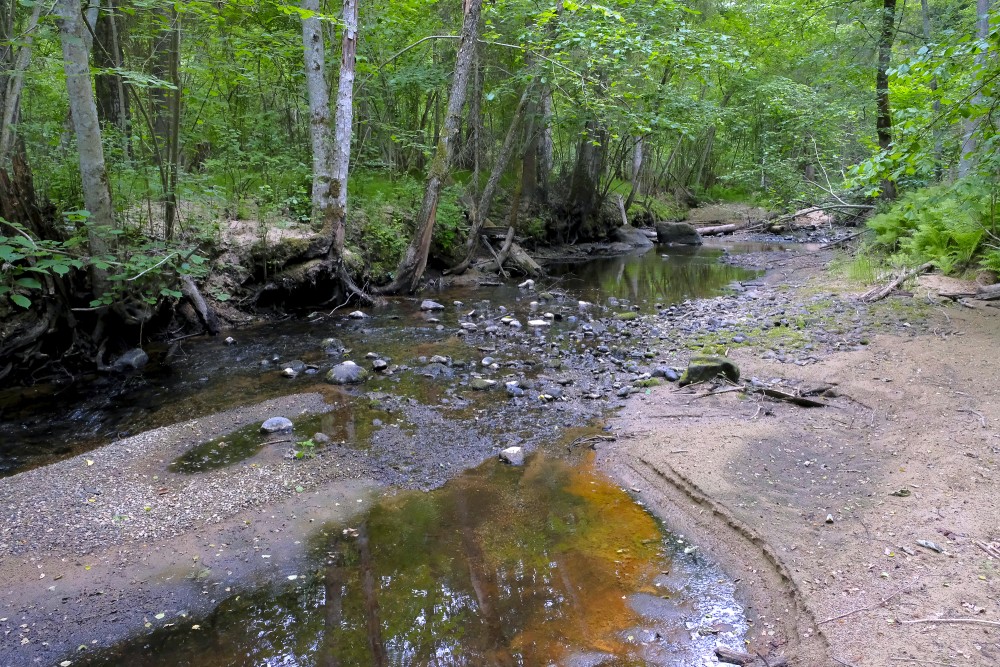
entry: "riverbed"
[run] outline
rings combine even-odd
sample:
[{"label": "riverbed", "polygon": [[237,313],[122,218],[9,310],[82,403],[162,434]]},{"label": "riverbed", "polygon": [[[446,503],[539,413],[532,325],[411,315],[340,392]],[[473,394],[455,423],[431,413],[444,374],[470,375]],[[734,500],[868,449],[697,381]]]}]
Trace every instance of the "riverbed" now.
[{"label": "riverbed", "polygon": [[[442,310],[420,310],[420,301],[400,300],[355,318],[344,312],[316,313],[231,333],[234,340],[180,340],[158,352],[142,375],[108,378],[85,395],[49,388],[3,399],[4,465],[10,490],[23,497],[36,487],[40,503],[79,528],[65,540],[31,532],[53,516],[24,510],[2,536],[5,552],[48,571],[53,553],[72,554],[75,576],[53,574],[9,601],[8,609],[21,615],[12,654],[47,664],[322,664],[335,656],[342,664],[539,664],[674,664],[706,658],[718,640],[738,646],[748,628],[732,582],[681,536],[671,535],[641,505],[591,467],[589,449],[612,435],[603,428],[604,415],[643,385],[633,381],[654,363],[663,341],[653,338],[622,346],[631,318],[752,282],[757,274],[718,261],[730,249],[656,250],[641,254],[552,267],[551,278],[531,286],[465,287],[420,296],[441,302]],[[68,633],[53,621],[58,597],[83,607],[88,574],[109,547],[145,555],[121,560],[118,570],[134,574],[180,544],[190,563],[159,579],[140,601],[123,586],[109,606],[120,626]],[[241,512],[267,512],[276,505],[293,518],[253,527],[273,533],[234,553],[222,536]],[[326,368],[341,358],[388,361],[386,370],[358,388],[332,388],[321,380]],[[297,423],[292,437],[267,438],[256,433],[261,420],[280,409]],[[530,454],[524,467],[496,462],[496,452],[513,445]],[[346,510],[351,492],[334,502],[330,489],[358,483],[358,512]],[[226,489],[228,500],[214,508],[207,488]],[[70,492],[46,491],[64,478],[79,479]],[[334,359],[322,342],[333,337],[343,345]],[[281,374],[292,360],[304,368],[294,379]],[[296,502],[311,507],[308,522],[297,521]],[[183,543],[213,525],[200,547]],[[109,582],[116,569],[106,557],[102,572]],[[476,378],[493,384],[483,392],[472,388]],[[269,550],[280,534],[283,550]]]}]

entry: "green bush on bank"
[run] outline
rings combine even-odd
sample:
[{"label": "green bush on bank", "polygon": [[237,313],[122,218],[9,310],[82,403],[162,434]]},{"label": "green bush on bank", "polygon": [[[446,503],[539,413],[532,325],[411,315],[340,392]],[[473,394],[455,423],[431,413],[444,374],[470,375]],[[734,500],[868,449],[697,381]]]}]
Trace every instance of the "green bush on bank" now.
[{"label": "green bush on bank", "polygon": [[873,246],[897,261],[913,264],[932,262],[944,273],[957,273],[976,268],[1000,270],[1000,237],[997,226],[997,198],[1000,192],[995,184],[981,178],[967,178],[953,183],[932,186],[908,192],[889,208],[872,218],[867,225],[877,234]]}]

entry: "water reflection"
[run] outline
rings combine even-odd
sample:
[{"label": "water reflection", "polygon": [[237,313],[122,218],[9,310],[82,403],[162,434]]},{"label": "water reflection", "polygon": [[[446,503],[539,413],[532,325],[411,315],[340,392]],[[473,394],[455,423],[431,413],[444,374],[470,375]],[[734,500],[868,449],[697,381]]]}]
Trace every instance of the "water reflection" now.
[{"label": "water reflection", "polygon": [[724,251],[720,248],[698,247],[654,248],[643,254],[594,259],[583,262],[558,264],[549,267],[550,274],[562,280],[562,287],[586,300],[598,302],[611,297],[628,300],[634,303],[678,303],[686,299],[713,296],[732,282],[749,279],[758,274],[746,269],[718,262]]},{"label": "water reflection", "polygon": [[[697,599],[676,600],[685,582],[664,576],[673,566],[657,522],[622,491],[587,466],[575,466],[536,455],[523,470],[491,462],[460,477],[433,493],[407,493],[381,502],[353,527],[331,526],[315,539],[315,571],[292,585],[262,590],[226,601],[194,631],[190,624],[168,629],[86,664],[143,666],[304,665],[314,666],[427,665],[499,666],[565,664],[597,655],[602,665],[677,664],[701,649],[685,627],[684,617],[697,612]],[[672,606],[673,613],[644,617],[642,597]]]}]

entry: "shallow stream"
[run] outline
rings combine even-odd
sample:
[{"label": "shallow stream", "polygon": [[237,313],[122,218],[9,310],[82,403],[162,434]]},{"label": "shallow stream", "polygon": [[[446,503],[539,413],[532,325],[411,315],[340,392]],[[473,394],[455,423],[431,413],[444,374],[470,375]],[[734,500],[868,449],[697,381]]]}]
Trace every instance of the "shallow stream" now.
[{"label": "shallow stream", "polygon": [[[92,665],[567,665],[668,665],[701,663],[720,637],[739,645],[747,627],[731,581],[598,471],[580,453],[566,454],[566,440],[555,434],[520,468],[489,461],[429,492],[407,491],[386,497],[350,525],[329,525],[311,536],[310,566],[256,590],[226,599],[208,618],[190,618],[182,611],[158,620],[152,634],[90,658]],[[343,313],[311,315],[234,332],[235,346],[213,339],[184,340],[151,354],[154,362],[139,376],[107,378],[81,393],[50,387],[0,393],[0,474],[11,474],[83,452],[125,435],[316,387],[323,375],[306,373],[292,380],[280,375],[284,362],[295,359],[324,370],[331,364],[317,341],[333,335],[360,361],[370,349],[383,358],[418,365],[420,357],[478,358],[493,351],[453,336],[461,317],[474,308],[499,309],[525,321],[538,316],[537,294],[546,289],[565,302],[584,300],[620,313],[714,295],[734,281],[751,279],[753,273],[718,262],[723,249],[655,249],[647,253],[554,266],[533,293],[510,286],[451,289],[423,296],[448,305],[443,311],[422,314],[411,300],[400,300],[357,321]],[[328,400],[334,408],[296,432],[317,432],[361,450],[368,447],[373,431],[397,416],[384,414],[370,392],[386,392],[420,404],[448,403],[452,398],[433,379],[376,378],[359,390],[335,390]],[[195,447],[170,465],[173,473],[192,474],[244,461],[269,443],[253,426]],[[538,346],[578,326],[571,316],[534,335]],[[498,423],[491,426],[498,440],[516,425]],[[396,419],[392,426],[415,428]]]}]

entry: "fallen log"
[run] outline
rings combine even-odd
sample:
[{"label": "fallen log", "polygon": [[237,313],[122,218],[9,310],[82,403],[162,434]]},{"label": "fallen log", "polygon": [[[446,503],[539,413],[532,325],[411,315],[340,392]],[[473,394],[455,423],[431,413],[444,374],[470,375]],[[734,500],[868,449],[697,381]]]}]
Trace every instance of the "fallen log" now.
[{"label": "fallen log", "polygon": [[884,298],[905,282],[910,279],[933,268],[933,263],[927,262],[903,274],[885,286],[873,288],[861,296],[860,300],[865,303],[873,303]]},{"label": "fallen log", "polygon": [[841,204],[826,204],[812,207],[781,216],[770,221],[772,225],[777,225],[783,222],[793,220],[796,218],[803,217],[811,213],[829,210],[843,209],[848,210],[872,210],[876,207],[869,205]]},{"label": "fallen log", "polygon": [[994,284],[996,285],[983,286],[979,287],[975,295],[975,299],[982,300],[991,301],[1000,299],[1000,284]]},{"label": "fallen log", "polygon": [[215,336],[220,332],[220,327],[217,315],[208,305],[191,276],[186,275],[181,277],[181,291],[185,298],[190,302],[203,326],[210,335]]},{"label": "fallen log", "polygon": [[540,265],[522,248],[516,243],[511,242],[508,258],[525,274],[531,276],[543,275],[543,271]]},{"label": "fallen log", "polygon": [[748,665],[756,660],[756,656],[742,651],[737,650],[721,645],[716,645],[715,652],[720,662],[724,662],[739,665]]},{"label": "fallen log", "polygon": [[733,233],[747,227],[747,223],[735,223],[731,224],[697,228],[698,233],[702,236],[724,235]]}]

